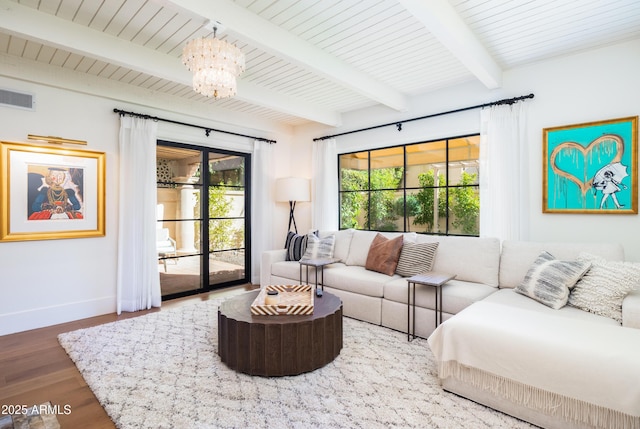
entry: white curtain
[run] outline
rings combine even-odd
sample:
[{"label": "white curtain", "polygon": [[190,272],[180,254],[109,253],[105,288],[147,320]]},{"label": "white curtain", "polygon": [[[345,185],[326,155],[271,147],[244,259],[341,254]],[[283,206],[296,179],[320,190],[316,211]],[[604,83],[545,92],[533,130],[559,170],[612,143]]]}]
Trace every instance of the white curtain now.
[{"label": "white curtain", "polygon": [[325,231],[330,230],[337,230],[339,226],[338,218],[339,214],[338,191],[338,168],[337,147],[335,139],[327,139],[313,142],[313,175],[312,198],[313,209],[312,214],[312,221],[313,229]]},{"label": "white curtain", "polygon": [[156,156],[157,122],[145,119],[121,116],[121,124],[119,137],[120,161],[119,188],[119,229],[117,283],[117,313],[147,309],[161,306],[161,295],[156,247]]},{"label": "white curtain", "polygon": [[252,255],[251,280],[252,284],[260,284],[260,264],[263,251],[273,250],[273,224],[272,220],[274,209],[273,180],[274,150],[271,144],[255,140],[252,158],[251,185],[252,196],[251,235],[251,249]]},{"label": "white curtain", "polygon": [[502,240],[520,240],[527,239],[526,227],[528,223],[529,201],[527,145],[525,140],[526,136],[526,119],[527,103],[520,102],[512,105],[497,105],[481,110],[480,167],[480,236],[496,237]]}]

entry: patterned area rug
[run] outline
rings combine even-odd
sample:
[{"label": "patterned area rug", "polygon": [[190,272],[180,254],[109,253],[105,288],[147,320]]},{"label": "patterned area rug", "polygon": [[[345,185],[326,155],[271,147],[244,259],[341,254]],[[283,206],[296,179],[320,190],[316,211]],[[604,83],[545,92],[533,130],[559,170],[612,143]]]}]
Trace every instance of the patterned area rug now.
[{"label": "patterned area rug", "polygon": [[55,409],[49,401],[48,403],[21,408],[21,412],[17,414],[0,416],[0,429],[60,429],[59,423],[55,415]]},{"label": "patterned area rug", "polygon": [[407,342],[405,334],[348,318],[344,319],[344,345],[340,355],[330,364],[313,372],[297,376],[266,378],[236,373],[221,362],[217,354],[217,309],[220,301],[211,300],[59,335],[59,341],[76,364],[86,381],[118,428],[368,428],[532,428],[529,424],[442,390],[436,376],[436,368],[426,340]]}]

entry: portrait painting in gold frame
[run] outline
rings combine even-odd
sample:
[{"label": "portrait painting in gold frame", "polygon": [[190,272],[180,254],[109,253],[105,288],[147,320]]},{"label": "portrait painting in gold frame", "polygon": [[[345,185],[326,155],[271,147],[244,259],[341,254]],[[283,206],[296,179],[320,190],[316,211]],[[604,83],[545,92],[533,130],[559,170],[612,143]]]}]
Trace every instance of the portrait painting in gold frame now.
[{"label": "portrait painting in gold frame", "polygon": [[0,201],[2,205],[0,212],[0,241],[6,242],[17,241],[81,238],[105,236],[105,153],[101,152],[7,142],[0,142]]}]

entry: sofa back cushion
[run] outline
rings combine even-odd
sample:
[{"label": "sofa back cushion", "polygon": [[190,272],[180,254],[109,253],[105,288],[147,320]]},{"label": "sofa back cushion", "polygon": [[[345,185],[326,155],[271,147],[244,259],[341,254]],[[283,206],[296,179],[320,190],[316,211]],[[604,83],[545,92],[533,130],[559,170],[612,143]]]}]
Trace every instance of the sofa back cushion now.
[{"label": "sofa back cushion", "polygon": [[432,271],[456,274],[456,279],[484,284],[494,287],[498,287],[498,279],[500,255],[500,241],[496,238],[463,237],[451,236],[439,236],[418,234],[417,243],[435,242],[439,243]]},{"label": "sofa back cushion", "polygon": [[333,257],[339,259],[342,263],[346,262],[348,256],[351,243],[354,233],[355,229],[344,229],[346,230],[332,231],[322,231],[318,234],[320,238],[325,238],[331,235],[335,235],[335,240],[333,252]]},{"label": "sofa back cushion", "polygon": [[[378,233],[377,231],[369,231],[355,230],[351,241],[348,255],[345,261],[346,265],[353,265],[365,267],[369,251],[371,244]],[[392,239],[402,235],[406,241],[415,241],[415,233],[401,233],[384,232],[379,233],[388,239]]]},{"label": "sofa back cushion", "polygon": [[603,243],[565,243],[521,241],[505,240],[502,244],[502,251],[500,257],[499,284],[501,288],[514,288],[522,282],[530,267],[542,251],[547,251],[558,259],[567,260],[575,260],[582,251],[614,261],[624,261],[624,250],[621,244]]}]

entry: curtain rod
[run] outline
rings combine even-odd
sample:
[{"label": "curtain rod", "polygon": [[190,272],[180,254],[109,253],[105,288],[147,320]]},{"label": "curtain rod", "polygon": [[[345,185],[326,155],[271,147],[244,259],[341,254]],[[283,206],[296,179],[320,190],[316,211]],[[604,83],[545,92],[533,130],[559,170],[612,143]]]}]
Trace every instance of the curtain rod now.
[{"label": "curtain rod", "polygon": [[247,135],[228,131],[221,130],[203,126],[182,122],[161,118],[144,114],[121,110],[114,107],[113,112],[117,113],[121,116],[128,115],[137,117],[145,119],[150,119],[156,121],[161,121],[180,125],[203,129],[207,137],[209,137],[211,131],[223,133],[237,136],[251,138],[255,140],[262,141],[271,144],[277,143],[277,141],[264,138]]},{"label": "curtain rod", "polygon": [[466,107],[457,109],[428,115],[404,120],[392,122],[346,132],[321,137],[312,139],[314,141],[318,141],[354,133],[362,132],[394,125],[397,127],[398,131],[402,131],[402,124],[405,123],[440,116],[465,111],[497,105],[509,104],[510,105],[522,100],[534,98],[534,94],[530,94],[528,95],[500,100],[488,103]]}]

